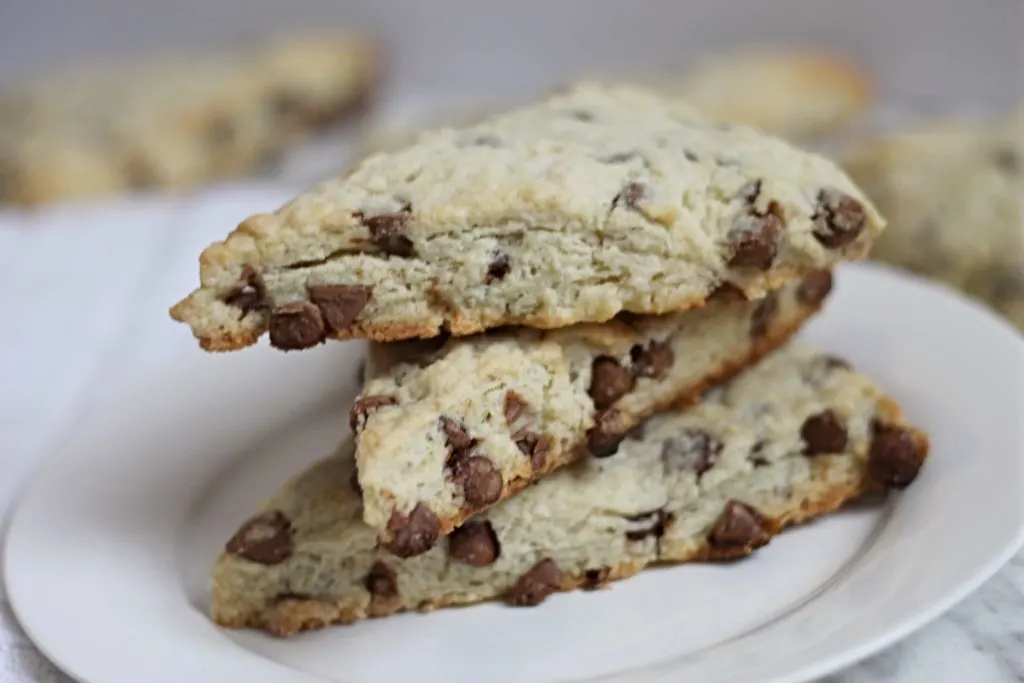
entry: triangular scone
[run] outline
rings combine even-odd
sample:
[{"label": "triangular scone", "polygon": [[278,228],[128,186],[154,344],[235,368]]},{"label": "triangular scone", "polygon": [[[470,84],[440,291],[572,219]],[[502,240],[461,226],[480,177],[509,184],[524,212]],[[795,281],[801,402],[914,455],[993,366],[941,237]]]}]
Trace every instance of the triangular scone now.
[{"label": "triangular scone", "polygon": [[607,458],[588,458],[560,471],[474,519],[426,554],[403,561],[376,548],[375,532],[363,523],[359,493],[350,484],[353,473],[352,443],[346,441],[339,453],[289,482],[230,541],[213,569],[211,615],[222,626],[261,628],[280,635],[407,610],[471,603],[502,597],[516,605],[535,605],[554,591],[598,586],[631,575],[649,564],[740,557],[765,544],[785,526],[825,513],[868,490],[906,487],[913,481],[929,450],[926,435],[906,425],[898,407],[869,381],[839,360],[794,345],[773,354],[723,388],[712,391],[697,409],[656,415]]},{"label": "triangular scone", "polygon": [[655,81],[660,90],[685,98],[703,113],[716,120],[746,124],[785,139],[807,141],[815,136],[835,129],[868,106],[873,98],[871,78],[854,63],[836,55],[821,52],[755,50],[716,56],[698,63],[683,79],[663,77]]},{"label": "triangular scone", "polygon": [[387,549],[403,558],[422,554],[469,517],[499,503],[540,478],[588,453],[611,453],[627,432],[659,409],[675,404],[695,402],[704,390],[731,377],[782,343],[816,312],[831,288],[831,273],[822,270],[749,303],[738,296],[711,303],[699,310],[663,316],[630,316],[599,324],[582,324],[547,332],[519,327],[449,340],[440,347],[433,340],[371,344],[365,384],[351,411],[351,425],[356,434],[356,458],[364,505],[363,517]]},{"label": "triangular scone", "polygon": [[987,121],[947,120],[936,121],[851,147],[843,163],[875,199],[890,218],[890,226],[872,252],[871,257],[947,283],[984,302],[1024,331],[1024,107],[1000,119]]},{"label": "triangular scone", "polygon": [[350,114],[365,101],[380,77],[377,49],[369,40],[353,35],[306,34],[259,43],[255,49],[199,56],[195,54],[115,65],[76,66],[58,75],[46,76],[0,90],[0,201],[30,204],[115,193],[143,187],[182,187],[246,173],[299,140]]},{"label": "triangular scone", "polygon": [[352,171],[304,193],[274,213],[250,217],[224,241],[207,247],[201,258],[201,287],[172,309],[173,317],[189,324],[205,349],[224,350],[247,346],[268,330],[272,344],[283,349],[307,348],[329,337],[387,341],[449,333],[460,336],[503,325],[553,328],[581,322],[603,322],[623,311],[657,315],[697,307],[726,282],[755,299],[796,277],[865,255],[885,223],[852,182],[831,161],[743,127],[711,123],[677,100],[640,89],[584,85],[534,105],[499,115],[473,127],[426,133],[408,149],[368,157]]}]

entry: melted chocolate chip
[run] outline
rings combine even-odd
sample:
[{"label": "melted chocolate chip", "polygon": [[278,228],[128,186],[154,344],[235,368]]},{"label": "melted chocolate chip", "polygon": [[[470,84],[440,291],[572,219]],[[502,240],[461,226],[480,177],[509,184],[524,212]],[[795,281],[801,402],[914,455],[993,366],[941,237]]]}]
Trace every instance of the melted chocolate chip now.
[{"label": "melted chocolate chip", "polygon": [[827,454],[838,454],[843,452],[847,446],[848,436],[845,422],[832,410],[825,410],[806,418],[801,428],[801,437],[805,443],[804,453],[808,455]]},{"label": "melted chocolate chip", "polygon": [[267,565],[279,564],[291,556],[294,546],[291,522],[281,510],[269,510],[249,519],[231,538],[226,545],[227,552],[257,563]]},{"label": "melted chocolate chip", "polygon": [[857,200],[846,194],[834,189],[824,189],[819,192],[815,213],[811,217],[814,224],[813,234],[822,245],[830,249],[840,248],[854,241],[864,229],[867,218],[864,206]]},{"label": "melted chocolate chip", "polygon": [[873,426],[873,436],[869,453],[869,474],[872,480],[888,488],[902,489],[910,485],[916,478],[923,463],[925,454],[919,452],[915,441],[910,431],[903,427],[876,422]]},{"label": "melted chocolate chip", "polygon": [[627,540],[636,542],[651,537],[659,539],[664,535],[667,527],[674,519],[673,515],[660,508],[659,509],[631,516],[627,516],[626,519],[632,522],[640,522],[644,524],[642,528],[631,530],[626,532],[626,536]]},{"label": "melted chocolate chip", "polygon": [[446,444],[450,450],[449,461],[466,454],[476,445],[476,440],[472,438],[461,424],[454,420],[446,416],[439,417],[439,425],[446,438]]},{"label": "melted chocolate chip", "polygon": [[763,211],[754,208],[762,189],[762,180],[756,180],[746,184],[739,193],[749,206],[748,211],[736,219],[728,235],[727,262],[731,267],[749,267],[766,271],[774,262],[785,226],[781,207],[774,200],[768,204],[767,210]]},{"label": "melted chocolate chip", "polygon": [[510,270],[510,259],[508,253],[500,250],[495,253],[493,261],[489,264],[485,279],[485,283],[490,284],[494,282],[503,280]]},{"label": "melted chocolate chip", "polygon": [[833,283],[832,273],[827,270],[819,270],[806,275],[801,281],[796,292],[796,297],[799,302],[806,306],[818,306],[828,296],[831,291]]},{"label": "melted chocolate chip", "polygon": [[277,307],[271,315],[269,327],[270,341],[273,347],[283,350],[298,350],[312,347],[322,342],[326,334],[326,326],[320,309],[310,302],[290,302]]},{"label": "melted chocolate chip", "polygon": [[739,217],[728,235],[728,265],[732,267],[748,267],[764,271],[770,268],[775,259],[784,230],[784,225],[778,205],[772,202],[768,212],[763,214],[752,213]]},{"label": "melted chocolate chip", "polygon": [[400,211],[380,214],[370,217],[365,217],[361,213],[355,214],[363,224],[369,229],[371,242],[386,253],[400,257],[410,257],[414,255],[414,244],[405,234],[405,229],[410,217],[410,210],[406,208]]},{"label": "melted chocolate chip", "polygon": [[607,356],[598,356],[593,362],[590,386],[588,392],[594,402],[596,408],[600,410],[607,408],[633,388],[635,380],[633,374],[619,364],[614,358]]},{"label": "melted chocolate chip", "polygon": [[393,540],[386,545],[387,550],[398,557],[407,558],[423,554],[435,545],[439,535],[440,525],[439,519],[433,511],[421,501],[413,509],[408,516],[395,510],[389,519],[387,526]]},{"label": "melted chocolate chip", "polygon": [[584,572],[584,579],[581,588],[588,591],[598,589],[609,583],[611,571],[610,567],[604,566],[597,569],[589,569]]},{"label": "melted chocolate chip", "polygon": [[749,552],[765,545],[770,541],[772,536],[769,522],[761,513],[751,506],[736,500],[729,500],[722,514],[712,529],[708,540],[713,547],[726,550]]},{"label": "melted chocolate chip", "polygon": [[252,311],[264,308],[266,292],[264,283],[260,274],[250,265],[246,264],[243,268],[240,277],[242,284],[224,297],[224,302],[228,305],[241,309],[243,317]]},{"label": "melted chocolate chip", "polygon": [[368,414],[377,409],[385,406],[396,405],[398,401],[395,397],[377,395],[379,396],[368,396],[357,399],[350,410],[349,419],[349,423],[353,433],[358,434],[365,425]]},{"label": "melted chocolate chip", "polygon": [[503,486],[501,473],[491,461],[481,456],[465,456],[457,459],[452,468],[453,480],[462,487],[464,497],[467,503],[475,507],[493,504],[499,500]]},{"label": "melted chocolate chip", "polygon": [[372,287],[357,285],[309,285],[308,290],[311,301],[320,309],[324,320],[329,328],[336,332],[344,332],[352,325],[368,303],[372,294]]},{"label": "melted chocolate chip", "polygon": [[398,593],[397,574],[393,569],[383,562],[378,560],[372,566],[364,581],[364,585],[373,598],[386,599],[396,597]]},{"label": "melted chocolate chip", "polygon": [[666,344],[652,341],[646,348],[640,345],[635,345],[631,350],[632,372],[634,376],[662,379],[667,375],[674,362],[674,354],[671,348]]},{"label": "melted chocolate chip", "polygon": [[475,521],[471,520],[453,531],[448,538],[448,553],[451,558],[459,562],[476,567],[481,567],[493,564],[500,555],[500,545],[490,521]]},{"label": "melted chocolate chip", "polygon": [[698,478],[713,466],[722,452],[724,445],[721,440],[706,430],[695,428],[685,428],[677,436],[666,439],[663,443],[661,457],[666,470],[681,470],[695,472]]},{"label": "melted chocolate chip", "polygon": [[508,599],[511,604],[519,606],[533,606],[539,604],[551,594],[558,590],[565,581],[564,575],[552,559],[546,558],[536,563],[533,567],[520,577],[509,593]]},{"label": "melted chocolate chip", "polygon": [[515,421],[522,413],[527,406],[526,401],[517,393],[511,390],[506,393],[503,406],[505,419],[507,425],[512,425]]},{"label": "melted chocolate chip", "polygon": [[624,436],[613,431],[618,418],[618,412],[614,409],[608,409],[599,412],[595,415],[594,424],[587,432],[587,442],[589,451],[592,456],[598,458],[608,457],[615,454]]},{"label": "melted chocolate chip", "polygon": [[512,439],[523,454],[530,456],[531,464],[534,471],[542,470],[547,462],[547,456],[554,442],[553,437],[546,435],[539,435],[524,428],[512,434]]}]

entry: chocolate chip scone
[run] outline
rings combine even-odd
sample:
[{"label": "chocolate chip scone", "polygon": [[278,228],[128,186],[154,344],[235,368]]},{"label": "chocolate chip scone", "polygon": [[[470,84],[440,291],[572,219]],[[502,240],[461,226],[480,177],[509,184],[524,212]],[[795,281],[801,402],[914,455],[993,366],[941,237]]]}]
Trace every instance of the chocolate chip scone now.
[{"label": "chocolate chip scone", "polygon": [[712,57],[701,62],[683,79],[662,76],[657,82],[661,89],[684,98],[711,118],[722,121],[746,124],[791,141],[806,141],[833,130],[867,108],[873,98],[873,88],[869,76],[857,65],[837,55],[814,52],[752,51]]},{"label": "chocolate chip scone", "polygon": [[891,220],[890,226],[872,253],[872,257],[945,282],[981,300],[1024,330],[1024,109],[999,121],[946,121],[903,132],[851,149],[844,163]]},{"label": "chocolate chip scone", "polygon": [[274,213],[250,217],[224,241],[206,248],[201,258],[201,287],[171,309],[173,317],[189,324],[205,349],[224,350],[247,346],[268,330],[271,343],[280,349],[302,349],[333,338],[367,337],[383,342],[448,333],[464,335],[503,325],[555,328],[581,322],[605,322],[621,312],[663,314],[698,307],[727,282],[755,299],[795,278],[865,254],[884,224],[872,205],[832,162],[745,128],[711,123],[677,100],[634,88],[584,85],[540,103],[501,115],[474,127],[431,132],[405,150],[369,157],[350,172],[303,194]]},{"label": "chocolate chip scone", "polygon": [[297,137],[304,136],[349,113],[365,99],[378,77],[376,50],[366,40],[352,36],[325,37],[304,36],[278,42],[247,54],[170,59],[129,67],[88,67],[0,92],[0,201],[32,204],[60,199],[101,195],[143,187],[179,187],[244,173],[269,159]]},{"label": "chocolate chip scone", "polygon": [[673,403],[695,402],[702,391],[736,373],[782,343],[816,311],[832,287],[831,273],[823,270],[750,303],[732,291],[700,310],[663,316],[631,316],[601,324],[583,324],[546,332],[518,327],[448,341],[440,346],[433,340],[370,344],[365,385],[350,412],[366,523],[377,532],[382,545],[401,558],[421,554],[471,516],[502,501],[552,471],[590,453],[599,457],[613,452],[626,433],[651,414]]},{"label": "chocolate chip scone", "polygon": [[412,609],[422,610],[502,598],[515,605],[536,605],[554,591],[594,587],[631,575],[650,564],[740,557],[766,544],[784,527],[830,511],[866,491],[904,488],[913,481],[928,452],[927,436],[906,424],[897,405],[872,383],[840,360],[794,345],[775,353],[725,386],[710,392],[696,409],[658,414],[602,458],[588,457],[560,471],[477,517],[425,554],[402,561],[377,547],[375,532],[363,523],[359,490],[349,485],[354,472],[353,443],[345,442],[339,453],[289,482],[235,533],[213,568],[211,614],[216,623],[232,627],[257,627],[280,635]]}]

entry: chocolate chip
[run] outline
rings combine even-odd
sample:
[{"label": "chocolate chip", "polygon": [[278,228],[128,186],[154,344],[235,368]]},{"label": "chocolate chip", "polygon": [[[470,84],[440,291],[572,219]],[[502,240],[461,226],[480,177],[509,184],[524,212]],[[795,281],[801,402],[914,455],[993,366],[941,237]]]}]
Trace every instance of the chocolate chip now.
[{"label": "chocolate chip", "polygon": [[519,606],[533,606],[539,604],[551,594],[560,588],[565,580],[564,575],[552,559],[546,558],[538,562],[520,577],[509,593],[508,599],[511,604]]},{"label": "chocolate chip", "polygon": [[527,406],[526,401],[517,393],[511,390],[506,393],[504,401],[504,412],[506,423],[511,426],[522,413]]},{"label": "chocolate chip", "polygon": [[815,212],[811,217],[814,224],[813,234],[822,245],[831,249],[840,248],[854,241],[863,230],[866,223],[866,212],[861,202],[846,194],[834,189],[823,189],[819,192]]},{"label": "chocolate chip", "polygon": [[674,362],[674,353],[667,344],[652,341],[646,348],[640,345],[635,345],[631,350],[632,372],[635,377],[646,377],[658,379],[664,379]]},{"label": "chocolate chip", "polygon": [[695,428],[685,428],[677,436],[666,439],[663,443],[661,455],[663,463],[667,470],[681,470],[695,472],[698,478],[713,466],[722,452],[724,445],[722,441],[706,430]]},{"label": "chocolate chip", "polygon": [[226,545],[226,550],[230,553],[260,564],[269,565],[279,564],[291,556],[294,546],[291,523],[281,510],[269,510],[249,519],[231,538]]},{"label": "chocolate chip", "polygon": [[726,505],[722,514],[710,532],[708,540],[713,547],[721,549],[751,551],[767,544],[772,538],[769,521],[759,511],[748,505],[736,500],[730,500]]},{"label": "chocolate chip", "polygon": [[625,188],[613,198],[612,205],[613,210],[618,205],[623,204],[628,208],[635,209],[637,204],[644,196],[646,191],[645,186],[640,183],[634,182],[628,184]]},{"label": "chocolate chip", "polygon": [[546,435],[539,435],[524,428],[512,434],[512,439],[523,454],[530,456],[532,468],[535,472],[541,470],[546,466],[547,456],[554,442],[553,437]]},{"label": "chocolate chip", "polygon": [[393,554],[399,557],[406,558],[415,556],[425,553],[433,547],[439,537],[440,523],[438,517],[422,502],[418,502],[409,515],[394,511],[388,521],[387,528],[394,539],[385,546]]},{"label": "chocolate chip", "polygon": [[398,596],[397,574],[393,569],[383,562],[378,560],[372,566],[364,580],[364,584],[367,590],[374,598],[387,599]]},{"label": "chocolate chip", "polygon": [[475,507],[491,504],[498,501],[501,495],[503,485],[501,473],[491,461],[481,456],[465,456],[457,459],[452,468],[453,480],[461,486],[466,502]]},{"label": "chocolate chip", "polygon": [[446,416],[439,417],[439,425],[446,438],[446,444],[450,450],[449,461],[460,456],[467,454],[476,444],[476,440],[472,438],[461,424],[454,420]]},{"label": "chocolate chip", "polygon": [[633,388],[635,380],[633,374],[619,364],[617,360],[611,357],[602,355],[594,359],[592,366],[591,382],[588,392],[594,402],[596,408],[600,410],[607,408]]},{"label": "chocolate chip", "polygon": [[224,297],[225,304],[241,309],[243,317],[252,311],[263,307],[265,295],[265,286],[259,273],[250,265],[246,264],[243,268],[240,278],[244,283]]},{"label": "chocolate chip", "polygon": [[596,569],[589,569],[585,571],[581,589],[589,591],[596,590],[607,584],[610,580],[611,568],[606,566]]},{"label": "chocolate chip", "polygon": [[778,293],[773,291],[766,294],[761,300],[751,316],[751,324],[750,331],[751,337],[756,339],[765,335],[768,331],[769,327],[778,307]]},{"label": "chocolate chip", "polygon": [[769,460],[765,457],[762,454],[767,445],[767,441],[763,440],[759,440],[752,446],[749,458],[754,467],[763,467],[770,464]]},{"label": "chocolate chip", "polygon": [[1020,154],[1014,149],[1007,147],[1003,147],[994,150],[992,157],[994,163],[998,169],[1014,176],[1020,172],[1022,164]]},{"label": "chocolate chip", "polygon": [[365,425],[366,419],[369,413],[381,407],[393,405],[396,405],[398,401],[395,397],[387,396],[369,396],[357,399],[350,410],[349,421],[352,432],[358,434]]},{"label": "chocolate chip", "polygon": [[699,163],[699,157],[693,152],[689,150],[684,150],[684,155],[687,160],[694,163]]},{"label": "chocolate chip", "polygon": [[806,306],[817,306],[822,303],[831,291],[833,283],[832,273],[828,270],[819,270],[806,275],[801,281],[796,292],[796,297],[799,302]]},{"label": "chocolate chip", "polygon": [[574,119],[583,122],[592,122],[594,119],[594,115],[588,111],[582,110],[573,110],[569,112],[569,116]]},{"label": "chocolate chip", "polygon": [[674,519],[673,515],[660,508],[659,509],[626,517],[626,519],[632,522],[639,522],[643,523],[643,528],[632,530],[626,532],[626,536],[627,540],[637,542],[649,537],[660,539],[664,534],[668,524]]},{"label": "chocolate chip", "polygon": [[618,412],[614,408],[598,412],[594,419],[595,424],[587,431],[587,440],[589,452],[593,457],[600,458],[608,457],[615,454],[624,436],[613,431],[618,418]]},{"label": "chocolate chip", "polygon": [[869,474],[872,480],[886,487],[901,489],[906,487],[914,481],[923,463],[924,454],[919,452],[911,432],[903,427],[875,422],[873,426],[873,436],[869,453]]},{"label": "chocolate chip", "polygon": [[485,284],[490,284],[495,281],[503,280],[510,270],[510,261],[509,256],[506,252],[498,250],[488,268],[485,278]]},{"label": "chocolate chip", "polygon": [[801,437],[805,444],[804,453],[808,455],[827,454],[839,454],[845,450],[848,439],[847,429],[843,420],[833,410],[825,410],[806,418],[801,428]]},{"label": "chocolate chip", "polygon": [[784,222],[781,208],[777,202],[771,201],[764,212],[754,207],[762,189],[762,180],[748,182],[738,193],[750,205],[747,212],[737,217],[728,234],[727,261],[731,267],[751,267],[766,271],[774,261],[784,229]]},{"label": "chocolate chip", "polygon": [[621,311],[615,315],[614,319],[632,328],[636,329],[639,325],[647,316],[629,311]]},{"label": "chocolate chip", "polygon": [[278,307],[272,312],[269,327],[271,345],[282,350],[295,350],[309,348],[322,342],[325,338],[326,328],[322,313],[318,307],[308,302],[289,302]]},{"label": "chocolate chip", "polygon": [[372,287],[357,285],[309,285],[308,290],[311,301],[319,307],[326,323],[330,329],[336,332],[342,332],[347,330],[366,306],[372,294]]},{"label": "chocolate chip", "polygon": [[708,296],[708,301],[713,301],[726,303],[731,302],[747,301],[746,295],[742,289],[735,285],[729,282],[720,282]]},{"label": "chocolate chip", "polygon": [[386,253],[401,257],[410,257],[414,255],[414,244],[404,233],[407,224],[410,217],[410,210],[406,208],[397,212],[385,213],[370,217],[366,217],[359,213],[355,216],[369,229],[371,242]]},{"label": "chocolate chip", "polygon": [[494,563],[500,554],[500,545],[490,521],[470,521],[453,531],[448,538],[448,553],[451,558],[459,562],[476,567],[487,566]]},{"label": "chocolate chip", "polygon": [[732,267],[749,267],[764,271],[769,269],[774,261],[778,251],[778,246],[784,231],[784,226],[778,206],[773,202],[765,214],[749,213],[738,218],[728,233],[728,265]]}]

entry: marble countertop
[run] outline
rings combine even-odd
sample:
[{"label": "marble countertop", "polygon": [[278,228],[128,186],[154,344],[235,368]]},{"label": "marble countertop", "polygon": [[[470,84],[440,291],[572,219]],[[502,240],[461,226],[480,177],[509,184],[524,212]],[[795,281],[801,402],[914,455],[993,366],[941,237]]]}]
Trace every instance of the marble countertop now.
[{"label": "marble countertop", "polygon": [[[0,395],[0,510],[5,521],[17,492],[62,434],[87,407],[172,356],[195,349],[190,334],[167,319],[166,307],[194,286],[198,251],[249,212],[274,208],[294,191],[293,184],[234,184],[174,198],[144,198],[84,206],[50,207],[30,214],[0,209],[0,298],[4,303],[0,334],[0,376],[4,390]],[[941,618],[886,651],[824,681],[831,683],[1009,683],[1024,681],[1024,554],[1020,554],[972,596]],[[65,683],[69,681],[35,649],[20,630],[0,588],[0,683]],[[109,221],[113,207],[122,219]]]}]

